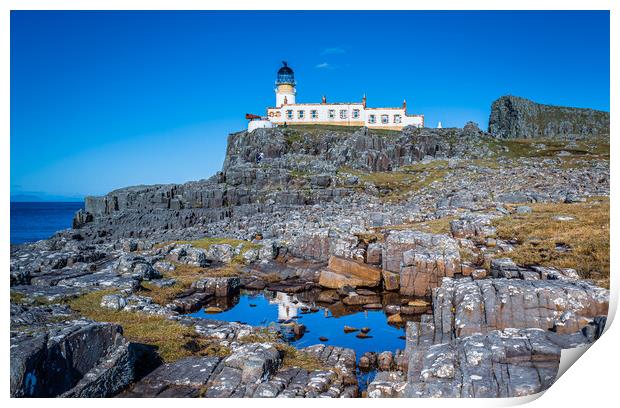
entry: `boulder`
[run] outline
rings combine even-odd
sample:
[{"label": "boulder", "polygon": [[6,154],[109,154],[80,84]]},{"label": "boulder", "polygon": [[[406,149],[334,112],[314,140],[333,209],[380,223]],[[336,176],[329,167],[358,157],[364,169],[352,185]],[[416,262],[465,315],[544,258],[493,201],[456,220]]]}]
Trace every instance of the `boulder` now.
[{"label": "boulder", "polygon": [[249,343],[236,348],[232,354],[223,360],[223,364],[228,367],[237,369],[241,371],[241,378],[242,382],[252,384],[257,384],[268,379],[270,375],[274,373],[282,362],[280,352],[272,344],[262,343]]},{"label": "boulder", "polygon": [[209,266],[211,262],[207,257],[207,250],[200,248],[196,248],[188,244],[184,244],[180,245],[176,245],[172,246],[166,257],[170,261],[198,267],[205,267]]},{"label": "boulder", "polygon": [[217,297],[227,297],[238,293],[241,285],[239,277],[206,277],[208,278],[203,278],[196,281],[191,284],[191,288],[192,288],[200,292],[210,293]]},{"label": "boulder", "polygon": [[120,310],[124,308],[127,304],[126,300],[123,296],[116,294],[112,294],[108,295],[104,295],[101,300],[101,307],[108,308],[114,310]]},{"label": "boulder", "polygon": [[396,273],[385,270],[382,270],[383,286],[384,290],[389,291],[398,291],[400,288],[400,275]]},{"label": "boulder", "polygon": [[329,269],[321,271],[319,278],[319,285],[332,289],[338,289],[345,286],[358,287],[374,287],[378,286],[381,280],[381,270],[377,268],[368,265],[361,262],[336,256],[331,256],[328,265]]},{"label": "boulder", "polygon": [[[234,248],[228,244],[212,244],[205,250],[204,255],[207,260],[213,262],[230,263],[235,254]],[[258,257],[258,253],[255,253],[255,257]]]},{"label": "boulder", "polygon": [[162,277],[161,273],[155,269],[153,267],[144,257],[132,255],[124,255],[119,258],[116,267],[117,271],[122,275],[123,275],[145,280],[158,279]]},{"label": "boulder", "polygon": [[579,333],[568,335],[562,335],[539,329],[515,329],[493,330],[483,334],[478,333],[457,338],[447,342],[433,343],[433,324],[424,320],[420,322],[409,322],[407,330],[407,353],[409,360],[408,365],[407,384],[401,396],[420,398],[431,397],[460,398],[504,398],[531,395],[544,391],[552,385],[557,376],[562,349],[582,346],[587,343],[587,339]]},{"label": "boulder", "polygon": [[401,373],[388,371],[379,371],[367,388],[367,394],[369,398],[395,398],[402,397],[407,384],[405,376]]},{"label": "boulder", "polygon": [[450,227],[451,233],[454,238],[472,238],[476,237],[481,238],[492,236],[496,233],[496,229],[492,224],[492,220],[498,217],[498,215],[490,214],[470,213],[466,213],[456,220],[450,221]]},{"label": "boulder", "polygon": [[432,289],[439,286],[443,277],[451,277],[460,272],[460,256],[457,242],[449,236],[442,234],[433,234],[411,230],[391,231],[384,242],[383,270],[400,274],[400,293],[404,295],[425,296],[430,296]]},{"label": "boulder", "polygon": [[339,378],[345,385],[357,385],[356,368],[356,355],[354,350],[352,349],[322,344],[319,344],[300,349],[304,352],[319,359],[325,365],[336,368],[336,371]]},{"label": "boulder", "polygon": [[544,330],[560,330],[567,333],[580,332],[594,317],[607,315],[609,300],[609,291],[595,286],[585,281],[567,280],[531,280],[509,279],[458,280],[445,278],[441,286],[434,291],[432,304],[435,325],[439,333],[438,337],[449,338],[454,335],[463,336],[508,328],[536,328]]},{"label": "boulder", "polygon": [[378,368],[381,371],[389,371],[392,369],[394,362],[393,353],[390,351],[386,351],[379,353],[377,360]]},{"label": "boulder", "polygon": [[122,334],[122,327],[108,323],[97,323],[85,320],[75,320],[68,322],[54,325],[50,331],[31,336],[23,334],[11,338],[10,391],[12,397],[54,397],[66,393],[77,396],[100,397],[110,397],[134,380],[135,359],[131,353],[131,349]]},{"label": "boulder", "polygon": [[197,397],[200,393],[200,388],[206,385],[221,360],[219,357],[187,357],[171,363],[165,363],[143,378],[127,391],[123,396],[128,397],[183,397],[192,396]]},{"label": "boulder", "polygon": [[382,261],[382,248],[381,244],[377,243],[369,243],[366,253],[366,263],[373,265],[381,265]]}]

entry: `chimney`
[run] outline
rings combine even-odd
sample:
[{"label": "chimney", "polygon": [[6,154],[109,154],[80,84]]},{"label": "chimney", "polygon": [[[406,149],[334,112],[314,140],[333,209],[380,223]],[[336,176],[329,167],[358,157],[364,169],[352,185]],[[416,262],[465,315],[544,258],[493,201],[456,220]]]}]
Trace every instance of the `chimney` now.
[{"label": "chimney", "polygon": [[403,101],[403,105],[402,106],[405,111],[406,111],[407,107],[407,103],[405,98]]},{"label": "chimney", "polygon": [[288,101],[286,95],[284,98],[284,102],[283,103],[284,105],[288,104]]},{"label": "chimney", "polygon": [[328,103],[326,101],[326,96],[324,95],[323,94],[322,101],[321,103],[324,104]]},{"label": "chimney", "polygon": [[364,93],[362,100],[362,104],[364,109],[366,108],[366,96]]}]

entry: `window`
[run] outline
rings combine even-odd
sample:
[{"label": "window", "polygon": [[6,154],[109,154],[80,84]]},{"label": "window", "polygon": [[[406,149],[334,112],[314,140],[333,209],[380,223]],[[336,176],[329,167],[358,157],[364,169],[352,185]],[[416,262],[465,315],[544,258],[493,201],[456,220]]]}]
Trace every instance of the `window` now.
[{"label": "window", "polygon": [[376,123],[376,116],[373,114],[369,115],[369,117],[368,122],[371,123]]},{"label": "window", "polygon": [[355,119],[358,119],[360,115],[360,110],[358,109],[354,109],[352,113],[352,117]]},{"label": "window", "polygon": [[389,116],[387,115],[381,115],[381,122],[382,124],[386,124],[389,123]]},{"label": "window", "polygon": [[292,110],[288,110],[287,109],[286,114],[287,119],[292,119],[293,117],[293,112]]},{"label": "window", "polygon": [[394,123],[398,123],[397,124],[401,123],[401,115],[397,114],[395,115],[394,116]]},{"label": "window", "polygon": [[335,110],[331,109],[328,111],[328,115],[330,119],[336,118],[335,117]]},{"label": "window", "polygon": [[340,119],[347,119],[347,110],[340,110]]},{"label": "window", "polygon": [[316,110],[311,110],[311,118],[313,119],[317,119],[318,117],[318,111]]},{"label": "window", "polygon": [[299,112],[298,110],[298,118],[300,119],[304,119],[305,115],[305,111],[304,110],[300,110]]}]

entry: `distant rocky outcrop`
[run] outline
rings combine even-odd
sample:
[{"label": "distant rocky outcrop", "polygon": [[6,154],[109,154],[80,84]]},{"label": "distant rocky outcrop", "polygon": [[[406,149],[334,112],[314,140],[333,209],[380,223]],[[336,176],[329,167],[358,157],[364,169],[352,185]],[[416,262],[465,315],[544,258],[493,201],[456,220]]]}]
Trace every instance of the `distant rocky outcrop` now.
[{"label": "distant rocky outcrop", "polygon": [[518,96],[503,96],[493,102],[490,115],[488,131],[494,136],[502,138],[519,138],[526,139],[539,138],[562,139],[574,139],[595,136],[609,136],[610,126],[610,116],[608,112],[589,109],[557,106],[540,104]]}]

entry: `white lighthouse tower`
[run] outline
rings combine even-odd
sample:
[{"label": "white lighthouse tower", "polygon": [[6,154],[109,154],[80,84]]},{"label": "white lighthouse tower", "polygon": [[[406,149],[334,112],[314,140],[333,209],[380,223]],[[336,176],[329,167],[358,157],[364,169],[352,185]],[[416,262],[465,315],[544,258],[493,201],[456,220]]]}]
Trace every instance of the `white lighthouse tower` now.
[{"label": "white lighthouse tower", "polygon": [[296,103],[296,83],[293,71],[284,60],[277,73],[275,84],[276,105],[268,108],[265,116],[246,113],[248,124],[248,132],[263,128],[270,128],[278,126],[313,125],[347,126],[364,127],[372,129],[402,130],[405,126],[424,127],[424,115],[408,113],[407,101],[403,101],[402,107],[387,107],[383,108],[367,107],[365,94],[361,101],[328,103],[324,95],[320,103]]},{"label": "white lighthouse tower", "polygon": [[288,66],[286,61],[282,61],[283,65],[277,72],[276,89],[275,88],[276,96],[276,107],[280,107],[287,104],[295,104],[295,95],[296,93],[294,75],[293,70]]}]

